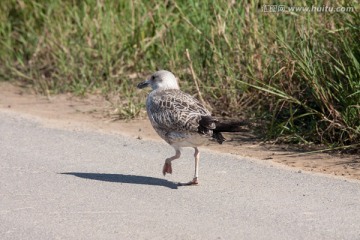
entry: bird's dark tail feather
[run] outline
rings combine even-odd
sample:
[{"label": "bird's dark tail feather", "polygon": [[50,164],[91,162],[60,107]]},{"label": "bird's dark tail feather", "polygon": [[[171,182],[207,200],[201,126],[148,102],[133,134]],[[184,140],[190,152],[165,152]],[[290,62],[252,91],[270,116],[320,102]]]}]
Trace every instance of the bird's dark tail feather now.
[{"label": "bird's dark tail feather", "polygon": [[213,134],[212,137],[220,144],[221,144],[226,140],[221,133],[222,132],[243,132],[248,131],[244,128],[247,126],[251,125],[249,122],[245,121],[237,121],[231,120],[233,121],[219,121],[215,122],[216,126],[217,127],[213,130]]},{"label": "bird's dark tail feather", "polygon": [[226,140],[222,134],[220,133],[223,132],[244,132],[244,126],[248,126],[250,125],[248,122],[244,121],[233,121],[235,120],[227,121],[219,121],[215,118],[211,116],[201,116],[201,118],[199,122],[198,132],[202,134],[212,134],[211,136],[220,144],[221,144]]},{"label": "bird's dark tail feather", "polygon": [[220,144],[221,144],[226,140],[220,132],[214,131],[213,132],[212,138],[213,138]]},{"label": "bird's dark tail feather", "polygon": [[249,122],[245,121],[220,121],[222,122],[217,122],[215,123],[216,125],[215,131],[220,132],[241,132],[248,131],[243,127],[251,125]]}]

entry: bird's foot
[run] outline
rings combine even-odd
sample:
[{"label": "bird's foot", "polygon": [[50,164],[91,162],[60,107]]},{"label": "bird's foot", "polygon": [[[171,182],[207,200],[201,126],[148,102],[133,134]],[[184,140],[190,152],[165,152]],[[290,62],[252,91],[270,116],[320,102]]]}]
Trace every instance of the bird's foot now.
[{"label": "bird's foot", "polygon": [[163,174],[165,177],[166,173],[172,174],[172,168],[171,163],[166,163],[166,161],[163,167]]},{"label": "bird's foot", "polygon": [[194,179],[193,177],[193,180],[189,182],[185,183],[179,183],[180,186],[189,186],[198,185],[199,184],[198,179],[196,176]]}]

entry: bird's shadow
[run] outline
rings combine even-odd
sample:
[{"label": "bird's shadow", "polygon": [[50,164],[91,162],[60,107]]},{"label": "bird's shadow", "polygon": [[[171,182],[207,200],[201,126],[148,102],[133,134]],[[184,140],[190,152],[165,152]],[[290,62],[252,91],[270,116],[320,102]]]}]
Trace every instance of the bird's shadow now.
[{"label": "bird's shadow", "polygon": [[59,174],[68,175],[72,175],[81,178],[95,180],[99,181],[112,182],[119,183],[138,184],[147,185],[160,186],[167,187],[173,189],[177,189],[180,185],[176,183],[169,181],[165,179],[151,177],[135,175],[116,174],[100,173],[96,173],[76,172],[64,172]]}]

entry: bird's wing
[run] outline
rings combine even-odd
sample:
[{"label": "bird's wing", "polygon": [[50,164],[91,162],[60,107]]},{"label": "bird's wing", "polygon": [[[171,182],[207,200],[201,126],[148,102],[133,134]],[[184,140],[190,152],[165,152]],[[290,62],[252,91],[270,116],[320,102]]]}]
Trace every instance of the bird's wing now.
[{"label": "bird's wing", "polygon": [[154,126],[155,127],[170,132],[170,131],[191,132],[199,132],[199,125],[206,125],[202,127],[210,129],[216,128],[214,122],[216,119],[212,118],[210,112],[197,100],[190,95],[178,90],[169,90],[155,91],[150,94],[147,101],[147,109],[149,117]]}]

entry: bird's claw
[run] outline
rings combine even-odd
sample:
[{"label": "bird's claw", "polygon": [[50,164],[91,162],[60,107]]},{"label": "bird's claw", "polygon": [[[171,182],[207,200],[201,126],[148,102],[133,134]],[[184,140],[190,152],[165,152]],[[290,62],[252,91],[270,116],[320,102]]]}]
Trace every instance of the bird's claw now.
[{"label": "bird's claw", "polygon": [[171,163],[165,163],[163,167],[163,174],[165,177],[166,173],[172,174],[172,170]]},{"label": "bird's claw", "polygon": [[199,184],[198,179],[199,178],[195,178],[191,181],[186,183],[180,183],[177,185],[182,186],[191,186],[198,185]]}]

